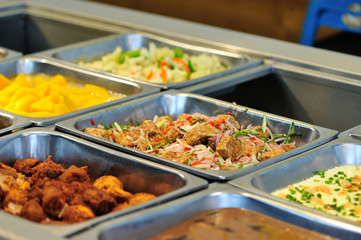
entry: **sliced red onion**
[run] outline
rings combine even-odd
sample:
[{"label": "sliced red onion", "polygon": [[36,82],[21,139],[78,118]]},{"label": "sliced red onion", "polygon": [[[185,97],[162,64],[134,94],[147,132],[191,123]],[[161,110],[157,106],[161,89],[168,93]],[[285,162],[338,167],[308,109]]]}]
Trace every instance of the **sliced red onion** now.
[{"label": "sliced red onion", "polygon": [[227,136],[231,135],[232,131],[231,133],[231,130],[227,130],[223,132],[224,137],[225,136]]},{"label": "sliced red onion", "polygon": [[215,146],[219,146],[218,145],[222,136],[222,133],[219,133],[214,136],[213,137],[215,140]]},{"label": "sliced red onion", "polygon": [[274,138],[274,142],[283,142],[286,138],[287,137],[283,137],[275,139]]},{"label": "sliced red onion", "polygon": [[185,133],[178,128],[179,127],[173,126],[174,129],[181,134],[184,135]]}]

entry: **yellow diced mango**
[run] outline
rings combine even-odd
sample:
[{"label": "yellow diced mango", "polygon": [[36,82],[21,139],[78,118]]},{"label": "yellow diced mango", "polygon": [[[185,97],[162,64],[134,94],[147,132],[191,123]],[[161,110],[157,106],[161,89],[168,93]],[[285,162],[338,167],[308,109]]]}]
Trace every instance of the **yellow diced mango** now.
[{"label": "yellow diced mango", "polygon": [[30,78],[27,74],[21,73],[22,74],[18,74],[15,78],[13,82],[13,83],[18,85],[21,86],[31,87],[33,85],[29,78]]},{"label": "yellow diced mango", "polygon": [[33,94],[33,90],[31,88],[27,87],[21,87],[17,89],[13,94],[10,99],[10,102],[15,102],[19,99],[23,97],[25,95]]},{"label": "yellow diced mango", "polygon": [[15,110],[19,110],[27,112],[31,111],[30,110],[30,105],[38,101],[38,98],[31,94],[30,94],[22,97],[15,102],[14,107]]},{"label": "yellow diced mango", "polygon": [[43,112],[41,111],[49,112],[53,112],[53,108],[54,104],[49,98],[43,98],[34,103],[30,105],[30,111],[33,112]]},{"label": "yellow diced mango", "polygon": [[67,85],[67,81],[65,77],[59,74],[54,76],[53,76],[49,79],[49,83],[52,85]]},{"label": "yellow diced mango", "polygon": [[100,98],[104,99],[104,100],[110,97],[111,97],[109,93],[105,88],[91,84],[85,84],[84,88],[85,92],[89,94],[97,97]]},{"label": "yellow diced mango", "polygon": [[69,108],[64,104],[54,104],[54,114],[59,115],[65,114],[71,112]]},{"label": "yellow diced mango", "polygon": [[10,98],[19,88],[19,86],[15,84],[11,84],[8,86],[2,90],[1,89],[1,94],[4,96],[8,97],[10,102]]},{"label": "yellow diced mango", "polygon": [[11,83],[11,82],[8,78],[1,74],[0,75],[0,89],[2,89],[10,85]]},{"label": "yellow diced mango", "polygon": [[48,84],[48,79],[41,75],[36,75],[38,76],[35,76],[33,80],[36,87],[37,86],[38,86],[42,84]]},{"label": "yellow diced mango", "polygon": [[5,96],[6,95],[0,94],[0,103],[2,106],[6,106],[10,101],[10,98]]}]

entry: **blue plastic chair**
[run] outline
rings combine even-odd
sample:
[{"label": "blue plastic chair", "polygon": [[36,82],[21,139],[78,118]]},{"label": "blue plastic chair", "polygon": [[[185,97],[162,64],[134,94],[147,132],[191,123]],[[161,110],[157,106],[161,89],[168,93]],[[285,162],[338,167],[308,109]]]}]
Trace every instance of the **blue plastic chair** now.
[{"label": "blue plastic chair", "polygon": [[304,22],[300,43],[304,45],[312,46],[313,44],[319,27],[324,26],[351,32],[357,33],[361,33],[361,0],[311,0],[306,15]]}]

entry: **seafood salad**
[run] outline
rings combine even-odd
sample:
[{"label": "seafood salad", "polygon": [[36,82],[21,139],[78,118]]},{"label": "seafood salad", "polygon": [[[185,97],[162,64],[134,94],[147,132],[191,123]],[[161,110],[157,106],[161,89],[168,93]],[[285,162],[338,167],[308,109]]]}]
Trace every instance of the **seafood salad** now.
[{"label": "seafood salad", "polygon": [[[230,113],[214,116],[208,116],[198,113],[189,114],[185,113],[179,115],[174,122],[170,116],[155,116],[153,120],[146,120],[140,124],[133,121],[129,124],[125,125],[121,125],[117,122],[108,126],[103,123],[98,124],[98,126],[84,129],[85,133],[95,136],[130,147],[174,161],[201,169],[220,170],[232,170],[255,164],[259,162],[273,157],[296,148],[295,142],[290,140],[296,137],[294,124],[293,121],[287,133],[275,134],[267,127],[265,114],[261,126],[254,126],[250,125],[244,128],[240,126],[236,120]],[[89,120],[95,125],[94,120]]]},{"label": "seafood salad", "polygon": [[88,62],[82,61],[78,62],[79,65],[125,76],[153,83],[168,83],[181,82],[202,77],[226,70],[228,67],[224,65],[216,55],[209,55],[205,54],[195,55],[189,55],[179,48],[172,49],[168,47],[164,47],[160,48],[156,47],[155,43],[150,43],[148,48],[144,47],[124,52],[120,46],[116,47],[113,52],[105,55],[99,60]]}]

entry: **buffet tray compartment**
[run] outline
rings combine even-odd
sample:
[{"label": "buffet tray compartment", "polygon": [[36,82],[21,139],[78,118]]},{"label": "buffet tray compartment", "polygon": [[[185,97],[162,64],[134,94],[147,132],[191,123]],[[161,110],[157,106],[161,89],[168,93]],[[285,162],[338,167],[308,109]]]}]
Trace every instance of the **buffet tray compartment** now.
[{"label": "buffet tray compartment", "polygon": [[94,228],[73,237],[72,240],[94,239],[104,240],[127,239],[146,239],[170,228],[198,214],[211,209],[230,208],[242,208],[256,212],[306,229],[311,230],[335,237],[347,239],[356,239],[361,236],[356,233],[350,232],[346,229],[333,223],[322,217],[311,218],[303,213],[293,211],[293,209],[286,206],[281,206],[276,202],[270,202],[265,199],[256,196],[242,191],[228,184],[212,183],[208,189],[177,199],[157,207],[137,212],[127,216],[114,219],[104,224],[99,225]]},{"label": "buffet tray compartment", "polygon": [[107,24],[102,23],[96,19],[82,17],[78,14],[76,15],[63,12],[57,12],[50,8],[40,8],[35,5],[31,4],[26,5],[17,3],[10,5],[4,3],[3,7],[0,2],[0,30],[3,34],[0,40],[0,46],[2,46],[25,54],[29,54],[70,44],[108,35],[117,32],[122,32],[123,29],[119,31],[107,28]]},{"label": "buffet tray compartment", "polygon": [[[54,49],[39,53],[61,60],[75,64],[80,61],[88,62],[97,60],[108,53],[112,53],[117,46],[121,46],[123,51],[126,52],[143,47],[148,48],[149,43],[153,42],[157,48],[168,47],[171,49],[177,48],[181,48],[183,52],[192,55],[206,54],[218,56],[222,63],[230,68],[220,72],[199,78],[177,83],[154,83],[138,80],[128,77],[126,78],[138,82],[145,83],[165,89],[174,88],[178,88],[220,77],[230,73],[243,70],[262,63],[261,59],[252,58],[236,50],[221,46],[215,46],[204,43],[193,42],[185,39],[173,39],[143,32],[129,32],[129,33],[104,37],[59,48]],[[99,71],[116,77],[120,75]]]},{"label": "buffet tray compartment", "polygon": [[126,97],[90,107],[78,110],[64,114],[52,117],[31,118],[23,116],[25,118],[32,122],[32,125],[39,126],[44,126],[52,124],[57,121],[70,117],[86,113],[87,112],[99,109],[125,101],[161,91],[159,90],[161,89],[124,80],[91,72],[62,64],[53,60],[45,59],[29,55],[20,58],[4,61],[0,63],[0,73],[7,77],[11,77],[23,73],[27,74],[38,73],[44,73],[50,75],[55,75],[60,74],[67,78],[69,83],[80,84],[87,84],[85,83],[94,84],[103,87],[108,90],[116,93],[120,93],[126,95]]},{"label": "buffet tray compartment", "polygon": [[[261,125],[264,113],[260,111],[214,99],[194,94],[182,93],[175,90],[169,90],[132,101],[66,120],[56,124],[56,129],[62,131],[84,138],[118,150],[123,151],[158,162],[178,168],[209,179],[218,180],[228,180],[247,173],[254,170],[274,163],[324,143],[336,137],[336,131],[308,124],[302,122],[294,121],[296,133],[302,134],[302,137],[296,138],[296,148],[290,151],[259,163],[253,167],[247,167],[236,170],[223,170],[219,171],[211,170],[203,170],[153,155],[128,147],[87,134],[83,130],[88,127],[93,127],[98,124],[103,123],[109,126],[116,121],[120,124],[128,124],[132,120],[141,122],[147,119],[153,119],[155,115],[170,115],[174,121],[181,113],[194,113],[196,112],[210,116],[229,113],[239,122],[240,126],[246,127],[250,124],[255,125]],[[287,132],[293,120],[275,115],[266,113],[268,124],[273,133]]]},{"label": "buffet tray compartment", "polygon": [[361,151],[361,140],[348,137],[340,137],[325,144],[309,151],[305,152],[269,167],[255,171],[249,174],[233,180],[228,183],[245,191],[250,192],[270,201],[278,201],[280,205],[292,207],[295,211],[307,213],[309,216],[316,217],[318,216],[329,219],[329,222],[333,222],[340,226],[347,228],[353,233],[361,234],[360,224],[355,222],[320,211],[270,194],[271,193],[286,186],[291,185],[313,176],[316,171],[326,171],[334,167],[347,165],[356,166],[361,166],[361,161],[360,157]]},{"label": "buffet tray compartment", "polygon": [[266,62],[270,69],[258,70],[258,77],[254,71],[247,79],[247,81],[240,81],[245,77],[241,76],[231,82],[226,82],[226,85],[216,79],[203,84],[197,84],[188,88],[180,89],[182,91],[199,94],[203,94],[207,96],[230,102],[235,102],[238,104],[305,122],[316,125],[336,130],[341,132],[351,128],[360,124],[360,108],[359,103],[361,100],[361,77],[358,75],[347,74],[342,72],[328,72],[324,69],[313,66],[302,66],[292,65],[274,62]]},{"label": "buffet tray compartment", "polygon": [[129,155],[117,152],[63,133],[56,132],[50,129],[42,128],[30,128],[0,138],[0,162],[11,165],[18,159],[30,158],[34,158],[45,161],[50,154],[54,162],[61,164],[65,169],[72,165],[81,166],[88,166],[88,173],[92,180],[103,175],[111,175],[116,176],[123,182],[125,190],[133,193],[140,192],[147,192],[155,194],[157,198],[151,200],[141,204],[118,211],[109,213],[80,223],[61,225],[49,225],[37,223],[12,215],[3,211],[0,212],[0,218],[2,222],[7,222],[10,218],[14,225],[6,230],[9,232],[19,233],[19,225],[35,232],[45,232],[50,233],[57,237],[66,236],[73,234],[115,217],[163,203],[169,200],[207,187],[208,183],[204,180],[186,173],[169,168]]}]

